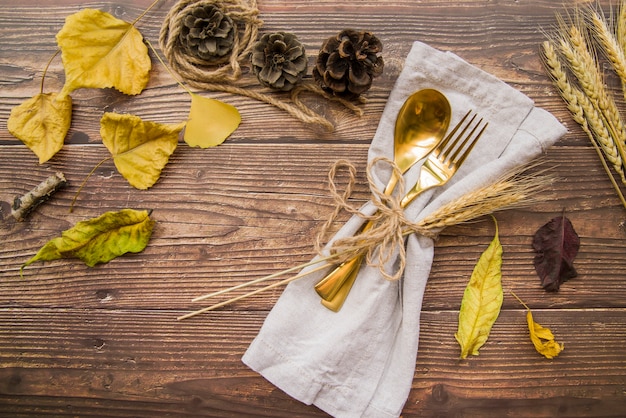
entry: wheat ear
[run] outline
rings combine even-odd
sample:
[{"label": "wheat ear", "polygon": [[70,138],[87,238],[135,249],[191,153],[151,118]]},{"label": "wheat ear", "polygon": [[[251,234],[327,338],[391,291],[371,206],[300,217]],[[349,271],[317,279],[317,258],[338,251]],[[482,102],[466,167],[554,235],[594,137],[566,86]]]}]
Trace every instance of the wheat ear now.
[{"label": "wheat ear", "polygon": [[593,33],[601,46],[608,60],[610,61],[615,72],[619,77],[622,82],[623,93],[626,98],[626,90],[624,89],[626,81],[626,57],[617,37],[620,29],[616,29],[616,35],[610,30],[606,21],[598,12],[590,11],[589,13],[592,24]]},{"label": "wheat ear", "polygon": [[535,163],[529,165],[523,166],[504,174],[498,181],[461,196],[442,206],[418,222],[417,225],[428,230],[444,228],[448,226],[457,225],[497,211],[528,206],[544,199],[537,195],[553,182],[554,178],[541,172],[534,175],[522,175],[523,172],[539,164]]},{"label": "wheat ear", "polygon": [[[617,15],[616,30],[616,35],[617,41],[622,51],[626,51],[626,1],[621,0],[619,7]],[[622,80],[625,82],[626,84],[626,80]]]},{"label": "wheat ear", "polygon": [[[625,175],[620,154],[602,120],[597,111],[582,91],[571,84],[568,80],[566,72],[564,71],[553,44],[546,40],[542,45],[542,57],[545,65],[554,82],[574,119],[588,136],[594,146],[600,146],[605,154],[607,159],[621,177],[622,181],[626,182]],[[609,170],[608,174],[612,177]]]},{"label": "wheat ear", "polygon": [[567,33],[567,38],[562,36],[558,43],[560,51],[567,61],[570,69],[576,78],[582,90],[596,110],[597,116],[608,131],[612,140],[620,155],[622,162],[626,160],[626,146],[624,140],[626,133],[618,110],[613,98],[606,89],[601,75],[596,64],[596,60],[590,51],[585,37],[577,26],[571,25]]},{"label": "wheat ear", "polygon": [[[574,25],[570,26],[570,40],[579,57],[582,59],[582,66],[589,74],[589,81],[593,83],[590,89],[585,91],[594,104],[598,107],[606,125],[620,153],[622,160],[626,160],[626,152],[625,145],[626,131],[623,124],[622,119],[612,95],[607,91],[601,74],[596,63],[597,59],[591,54],[589,44],[579,28]],[[583,76],[579,74],[577,77]]]},{"label": "wheat ear", "polygon": [[[626,207],[626,199],[623,195],[609,168],[605,159],[605,155],[624,182],[624,173],[620,156],[607,131],[597,116],[594,116],[595,110],[589,102],[588,98],[578,89],[571,85],[563,68],[553,45],[550,41],[544,41],[542,45],[542,58],[549,74],[573,117],[574,121],[579,124],[590,140],[602,164],[604,169],[624,207]],[[579,98],[584,102],[594,124],[599,131],[594,135],[590,127]]]},{"label": "wheat ear", "polygon": [[[579,28],[572,24],[569,31],[569,41],[573,50],[563,49],[564,53],[570,62],[573,71],[580,82],[584,92],[592,101],[596,102],[602,113],[615,129],[620,130],[615,133],[624,137],[622,119],[621,118],[611,94],[607,92],[602,76],[596,64],[597,60],[594,54],[591,53],[589,43]],[[626,156],[622,155],[623,160]]]}]

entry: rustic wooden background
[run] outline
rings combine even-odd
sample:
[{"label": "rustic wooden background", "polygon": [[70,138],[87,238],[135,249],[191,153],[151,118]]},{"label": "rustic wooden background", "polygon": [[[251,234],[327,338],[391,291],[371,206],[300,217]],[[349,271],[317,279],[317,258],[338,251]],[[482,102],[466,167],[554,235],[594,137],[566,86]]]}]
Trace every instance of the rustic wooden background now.
[{"label": "rustic wooden background", "polygon": [[[350,159],[361,171],[354,198],[356,205],[369,197],[364,175],[367,150],[390,91],[414,39],[454,53],[521,90],[562,121],[570,132],[546,154],[546,163],[560,179],[545,192],[546,201],[529,209],[505,212],[497,215],[504,252],[504,290],[513,290],[533,309],[536,321],[551,328],[566,349],[557,359],[548,360],[537,354],[528,339],[523,308],[507,293],[501,315],[480,355],[461,362],[454,335],[462,292],[476,261],[494,235],[491,221],[448,228],[438,240],[432,273],[424,299],[420,345],[412,389],[403,416],[438,417],[594,417],[623,416],[626,403],[626,238],[622,224],[626,215],[585,135],[573,122],[542,68],[537,49],[555,23],[555,14],[587,1],[519,0],[369,0],[352,2],[289,0],[259,0],[265,31],[292,31],[303,41],[312,62],[324,39],[347,27],[370,30],[384,42],[385,71],[368,93],[361,119],[337,106],[310,99],[337,126],[333,134],[306,126],[269,105],[229,94],[206,93],[239,107],[244,121],[224,145],[208,150],[191,149],[181,142],[156,186],[147,191],[134,190],[108,162],[97,169],[80,195],[73,214],[67,209],[82,179],[108,153],[99,138],[99,120],[103,111],[129,112],[151,121],[174,123],[186,119],[190,98],[155,59],[149,87],[139,97],[128,97],[111,90],[79,90],[74,93],[73,123],[64,147],[50,162],[38,166],[36,156],[6,131],[10,109],[38,92],[44,65],[56,48],[55,35],[68,15],[86,7],[101,9],[131,22],[151,1],[82,2],[75,0],[0,0],[0,365],[0,416],[109,416],[130,417],[175,416],[266,416],[285,417],[324,416],[323,412],[293,400],[242,364],[240,358],[282,290],[277,289],[192,319],[176,322],[176,317],[204,305],[190,302],[193,297],[284,269],[311,259],[315,234],[333,208],[325,183],[328,167],[338,158]],[[147,250],[91,269],[74,259],[36,264],[19,277],[19,267],[49,239],[79,221],[125,207],[153,209],[157,227]],[[531,238],[536,229],[565,210],[582,239],[576,265],[579,275],[554,295],[541,290],[532,263]],[[10,202],[59,169],[65,173],[71,184],[22,224],[10,217]],[[136,26],[156,46],[161,22],[174,1],[163,1]],[[56,58],[46,78],[45,91],[59,90],[64,79],[60,58]],[[599,5],[608,13],[616,4],[602,0]],[[255,78],[248,73],[249,88],[258,89]]]}]

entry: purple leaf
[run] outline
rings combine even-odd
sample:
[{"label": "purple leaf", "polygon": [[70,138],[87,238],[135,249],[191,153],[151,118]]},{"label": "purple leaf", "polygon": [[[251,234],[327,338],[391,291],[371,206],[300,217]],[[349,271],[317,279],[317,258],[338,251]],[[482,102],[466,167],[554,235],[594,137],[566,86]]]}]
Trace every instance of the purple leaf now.
[{"label": "purple leaf", "polygon": [[558,291],[561,284],[569,279],[576,277],[577,273],[573,265],[573,261],[577,254],[580,246],[580,239],[574,229],[570,220],[564,216],[560,216],[554,218],[549,222],[537,230],[533,238],[533,247],[536,252],[534,263],[535,269],[541,280],[542,287],[548,291]]}]

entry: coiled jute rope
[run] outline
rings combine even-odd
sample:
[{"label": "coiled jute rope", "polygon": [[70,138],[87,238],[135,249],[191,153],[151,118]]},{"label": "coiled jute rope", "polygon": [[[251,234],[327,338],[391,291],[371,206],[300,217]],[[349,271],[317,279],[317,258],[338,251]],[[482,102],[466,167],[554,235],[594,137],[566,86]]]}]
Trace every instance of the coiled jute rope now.
[{"label": "coiled jute rope", "polygon": [[[249,60],[251,51],[263,22],[260,18],[256,0],[180,0],[169,11],[164,21],[160,32],[159,43],[160,47],[173,70],[177,73],[192,87],[209,91],[218,91],[245,96],[267,103],[287,112],[304,123],[322,126],[329,131],[335,130],[333,124],[326,118],[314,111],[301,100],[301,93],[309,92],[340,103],[360,116],[363,112],[356,105],[346,100],[329,95],[312,82],[303,82],[289,93],[290,102],[278,97],[284,93],[272,95],[235,85],[242,75],[242,64]],[[211,5],[221,8],[232,19],[236,26],[232,51],[221,61],[210,64],[186,52],[180,45],[178,40],[184,18],[193,7]]]}]

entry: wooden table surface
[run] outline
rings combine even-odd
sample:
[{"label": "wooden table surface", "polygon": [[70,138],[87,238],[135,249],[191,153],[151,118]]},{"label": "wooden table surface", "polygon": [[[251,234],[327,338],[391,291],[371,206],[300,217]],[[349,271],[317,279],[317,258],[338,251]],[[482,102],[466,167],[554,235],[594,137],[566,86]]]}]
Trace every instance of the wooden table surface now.
[{"label": "wooden table surface", "polygon": [[[150,81],[142,95],[130,98],[114,91],[81,89],[73,93],[73,122],[62,151],[41,166],[33,153],[8,133],[6,124],[11,108],[39,92],[43,67],[56,49],[55,35],[68,15],[87,7],[100,9],[132,22],[152,1],[82,2],[75,0],[0,0],[0,404],[0,416],[116,416],[120,417],[185,416],[325,416],[319,409],[296,402],[239,361],[280,294],[279,288],[197,317],[177,322],[177,316],[206,305],[190,302],[194,297],[304,263],[313,256],[315,235],[334,207],[325,183],[329,166],[340,157],[352,161],[360,171],[353,201],[358,205],[370,197],[364,173],[369,143],[412,41],[421,40],[438,49],[450,51],[524,92],[568,127],[569,133],[546,153],[547,162],[559,180],[544,191],[545,203],[497,214],[504,251],[503,280],[505,290],[514,290],[532,309],[538,322],[551,328],[566,348],[558,358],[547,361],[529,343],[523,307],[507,293],[502,311],[480,356],[461,361],[454,336],[462,294],[476,261],[493,237],[493,224],[487,221],[447,228],[436,243],[435,259],[424,299],[419,349],[413,384],[403,415],[426,417],[594,417],[623,416],[626,410],[626,233],[621,225],[626,215],[588,139],[572,119],[546,75],[538,56],[539,46],[556,21],[555,12],[565,12],[563,3],[585,5],[584,1],[520,0],[367,0],[358,2],[259,0],[264,31],[293,31],[306,47],[311,63],[326,38],[347,27],[372,31],[384,43],[385,74],[375,80],[360,118],[341,107],[309,96],[308,101],[337,126],[332,134],[306,125],[268,104],[225,93],[202,93],[237,106],[243,118],[240,127],[222,146],[201,150],[181,143],[155,186],[145,192],[132,188],[109,161],[95,170],[79,197],[73,214],[67,209],[82,180],[108,152],[99,139],[99,119],[104,111],[131,113],[155,122],[176,123],[186,119],[190,98],[154,58]],[[157,228],[144,252],[119,258],[90,269],[76,259],[33,264],[20,279],[19,267],[50,239],[81,220],[129,207],[152,209]],[[575,264],[580,276],[566,283],[557,294],[543,292],[533,266],[532,236],[539,227],[565,210],[581,238],[581,248]],[[64,172],[70,184],[23,222],[16,222],[9,213],[12,200],[58,170]],[[136,25],[145,37],[156,46],[162,20],[174,1],[162,1]],[[60,90],[64,79],[60,57],[55,58],[46,77],[45,91]],[[262,90],[250,73],[244,74],[250,89]],[[599,2],[608,13],[611,1]]]}]

